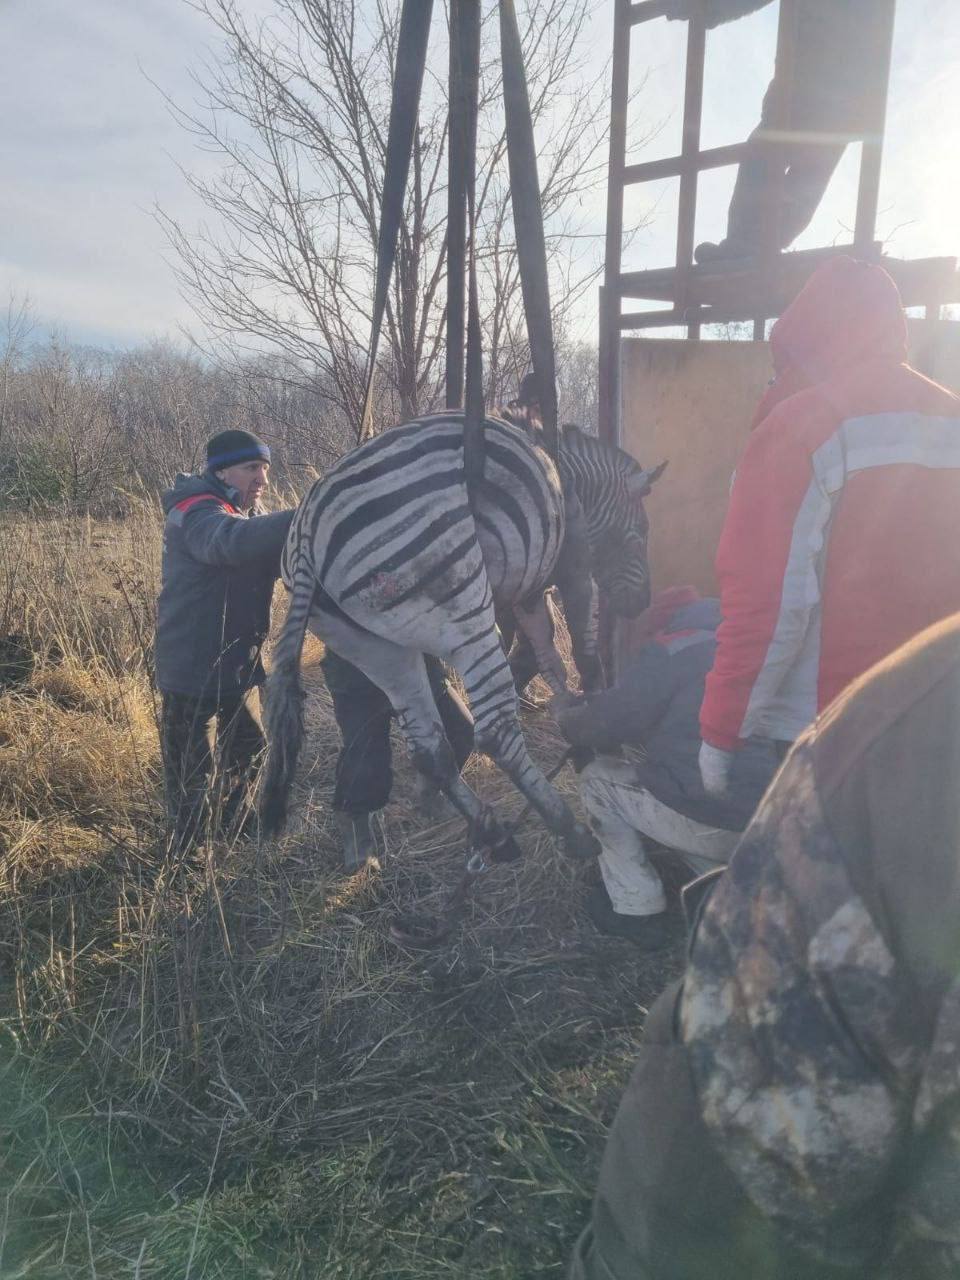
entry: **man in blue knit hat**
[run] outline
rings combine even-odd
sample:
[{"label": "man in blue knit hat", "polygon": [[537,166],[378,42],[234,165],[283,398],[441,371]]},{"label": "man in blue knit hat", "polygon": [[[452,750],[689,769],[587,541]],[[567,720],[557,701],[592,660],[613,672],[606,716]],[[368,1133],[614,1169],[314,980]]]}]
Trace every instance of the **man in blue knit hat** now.
[{"label": "man in blue knit hat", "polygon": [[162,742],[167,810],[175,846],[183,851],[205,835],[212,817],[219,832],[229,837],[240,834],[252,812],[249,795],[265,742],[260,721],[258,689],[265,677],[260,654],[269,630],[271,601],[282,549],[294,512],[263,514],[260,502],[269,482],[270,450],[262,440],[245,430],[228,430],[215,435],[207,444],[207,466],[201,475],[180,475],[162,500],[165,516],[161,592],[157,606],[156,683],[162,694]]}]

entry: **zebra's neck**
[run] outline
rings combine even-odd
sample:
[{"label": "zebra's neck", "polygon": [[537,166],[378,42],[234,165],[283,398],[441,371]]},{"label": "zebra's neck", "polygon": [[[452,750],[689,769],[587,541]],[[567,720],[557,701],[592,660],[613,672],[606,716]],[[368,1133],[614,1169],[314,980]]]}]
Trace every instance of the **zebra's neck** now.
[{"label": "zebra's neck", "polygon": [[602,485],[602,470],[598,464],[598,460],[581,448],[572,448],[566,445],[561,437],[558,450],[557,465],[564,488],[572,487],[585,510],[590,511],[595,504],[598,494],[598,486]]}]

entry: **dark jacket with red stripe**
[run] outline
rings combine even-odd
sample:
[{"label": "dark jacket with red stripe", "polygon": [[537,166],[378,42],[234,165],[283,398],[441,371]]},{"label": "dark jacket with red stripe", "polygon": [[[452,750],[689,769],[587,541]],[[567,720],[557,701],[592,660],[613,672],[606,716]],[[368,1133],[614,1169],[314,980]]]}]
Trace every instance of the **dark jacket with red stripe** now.
[{"label": "dark jacket with red stripe", "polygon": [[237,695],[264,680],[261,651],[269,630],[272,590],[279,571],[279,558],[294,512],[246,516],[230,501],[237,496],[209,472],[199,476],[180,475],[163,499],[165,515],[161,594],[158,601],[156,647],[156,683],[162,691],[218,700],[222,696]]},{"label": "dark jacket with red stripe", "polygon": [[906,329],[897,287],[881,268],[837,257],[817,271],[774,328],[771,343],[778,377],[760,406],[755,429],[739,463],[716,559],[723,615],[715,665],[707,681],[700,721],[705,742],[728,750],[752,735],[793,740],[846,685],[920,631],[960,608],[960,400],[905,365]]}]

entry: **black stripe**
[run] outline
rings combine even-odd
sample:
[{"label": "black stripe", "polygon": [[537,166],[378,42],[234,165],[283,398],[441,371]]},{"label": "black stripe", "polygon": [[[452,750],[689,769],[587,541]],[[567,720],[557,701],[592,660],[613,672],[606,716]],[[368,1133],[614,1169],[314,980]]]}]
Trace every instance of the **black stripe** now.
[{"label": "black stripe", "polygon": [[329,485],[320,499],[321,505],[327,505],[342,492],[389,475],[400,470],[409,463],[445,450],[460,450],[462,443],[462,430],[441,435],[421,433],[414,436],[411,448],[401,451],[387,451],[386,456],[376,459],[369,466],[332,477]]},{"label": "black stripe", "polygon": [[476,607],[463,614],[457,616],[454,620],[456,625],[463,623],[481,614],[491,607],[492,603],[488,591],[479,606]]},{"label": "black stripe", "polygon": [[466,682],[469,674],[495,653],[498,649],[503,653],[502,645],[498,639],[492,647],[482,653],[471,665],[461,672],[461,678]]},{"label": "black stripe", "polygon": [[430,544],[434,542],[455,525],[470,517],[470,508],[465,504],[444,513],[424,528],[412,539],[388,558],[356,579],[341,595],[341,600],[345,601],[360,592],[382,573],[390,573],[409,563]]},{"label": "black stripe", "polygon": [[503,537],[499,526],[484,512],[478,511],[475,516],[477,524],[491,534],[499,544],[505,563],[507,560],[507,552]]},{"label": "black stripe", "polygon": [[328,543],[323,562],[317,575],[322,585],[333,562],[346,545],[372,523],[395,513],[408,503],[425,496],[439,492],[455,484],[462,484],[462,472],[459,468],[442,471],[408,483],[391,492],[380,495],[354,508],[336,524]]},{"label": "black stripe", "polygon": [[460,642],[452,647],[451,654],[456,653],[465,648],[481,642],[497,631],[496,625],[494,624],[477,633],[466,637]]},{"label": "black stripe", "polygon": [[394,608],[416,595],[424,594],[429,584],[441,577],[459,561],[463,559],[472,548],[476,548],[476,539],[472,530],[470,535],[454,548],[435,565],[431,567],[430,571],[412,585],[409,589],[395,597],[385,601],[382,607],[384,610]]},{"label": "black stripe", "polygon": [[[504,657],[504,662],[496,664],[489,669],[486,673],[470,686],[470,703],[472,708],[491,694],[504,690],[513,683],[509,669]],[[500,681],[493,690],[484,695],[479,695],[479,691],[492,679],[496,679]]]},{"label": "black stripe", "polygon": [[477,568],[464,580],[458,581],[452,589],[441,597],[435,597],[433,601],[434,605],[440,606],[448,603],[458,595],[468,590],[480,575],[486,571],[481,554]]},{"label": "black stripe", "polygon": [[[514,524],[524,548],[525,564],[529,563],[530,551],[530,527],[525,513],[519,503],[510,495],[487,479],[483,479],[479,487],[479,493],[481,497],[500,509],[503,515]],[[506,557],[506,548],[503,549]]]},{"label": "black stripe", "polygon": [[541,484],[537,483],[537,478],[534,473],[534,458],[521,458],[508,449],[490,440],[486,446],[487,457],[502,467],[516,477],[524,485],[532,500],[539,518],[542,536],[546,540],[549,535],[549,513]]},{"label": "black stripe", "polygon": [[[478,714],[478,709],[486,702],[499,696],[504,691],[503,688],[498,687],[479,697],[471,697],[470,702],[470,710],[476,720]],[[514,700],[514,698],[506,698],[501,705],[505,708],[509,708]],[[493,707],[490,711],[498,709]]]}]

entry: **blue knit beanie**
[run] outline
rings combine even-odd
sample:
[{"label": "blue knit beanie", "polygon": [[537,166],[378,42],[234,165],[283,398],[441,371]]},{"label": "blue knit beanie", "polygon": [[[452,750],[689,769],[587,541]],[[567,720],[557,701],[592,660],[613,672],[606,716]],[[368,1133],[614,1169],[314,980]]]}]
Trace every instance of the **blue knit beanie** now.
[{"label": "blue knit beanie", "polygon": [[210,439],[206,447],[208,471],[217,471],[244,462],[261,460],[268,463],[271,459],[270,448],[255,434],[243,430],[235,429],[221,432]]}]

